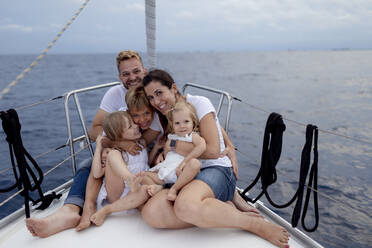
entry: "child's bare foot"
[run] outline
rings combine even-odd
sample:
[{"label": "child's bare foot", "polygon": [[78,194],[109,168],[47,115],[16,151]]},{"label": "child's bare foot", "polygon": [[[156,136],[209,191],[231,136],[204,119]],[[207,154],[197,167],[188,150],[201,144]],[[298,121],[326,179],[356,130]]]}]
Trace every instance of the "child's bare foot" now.
[{"label": "child's bare foot", "polygon": [[253,218],[252,220],[252,224],[254,227],[252,231],[253,232],[264,239],[279,247],[284,248],[289,248],[288,242],[290,236],[286,229],[278,225],[261,218]]},{"label": "child's bare foot", "polygon": [[175,201],[177,196],[177,191],[172,187],[171,187],[168,192],[167,196],[167,200],[171,201]]},{"label": "child's bare foot", "polygon": [[54,213],[46,217],[41,219],[37,219],[33,218],[26,219],[26,225],[28,229],[33,236],[37,236],[43,238],[47,237],[67,229],[75,227],[79,223],[80,217],[79,212],[80,208],[78,206],[67,204],[60,208]]},{"label": "child's bare foot", "polygon": [[154,184],[150,185],[148,185],[147,188],[147,193],[151,196],[153,196],[157,193],[163,189],[163,186]]},{"label": "child's bare foot", "polygon": [[131,193],[132,192],[136,192],[138,191],[140,187],[140,183],[142,180],[142,176],[133,176],[127,180],[126,181],[126,182],[130,188]]},{"label": "child's bare foot", "polygon": [[109,213],[107,207],[103,207],[94,214],[91,216],[90,221],[92,221],[95,225],[100,226],[103,224],[106,218]]},{"label": "child's bare foot", "polygon": [[96,204],[95,202],[91,202],[85,201],[84,207],[83,208],[83,212],[79,223],[77,227],[76,226],[76,231],[81,231],[89,227],[91,223],[90,218],[96,211]]}]

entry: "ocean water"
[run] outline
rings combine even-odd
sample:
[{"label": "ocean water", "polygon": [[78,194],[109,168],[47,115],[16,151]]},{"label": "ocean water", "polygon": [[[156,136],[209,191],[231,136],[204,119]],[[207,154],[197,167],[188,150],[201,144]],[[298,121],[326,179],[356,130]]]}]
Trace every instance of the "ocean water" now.
[{"label": "ocean water", "polygon": [[[320,221],[318,229],[309,235],[326,247],[369,247],[372,242],[371,234],[372,224],[372,175],[371,171],[372,149],[372,51],[285,51],[281,52],[218,52],[162,53],[158,55],[158,67],[166,70],[172,74],[180,88],[188,81],[226,90],[243,102],[234,101],[229,134],[238,149],[239,169],[238,187],[245,188],[255,177],[259,169],[264,128],[269,112],[276,112],[283,115],[287,127],[284,133],[282,154],[278,166],[278,181],[268,189],[276,203],[286,203],[293,195],[297,187],[301,153],[305,140],[305,127],[289,120],[304,124],[311,124],[319,126],[319,205]],[[0,111],[16,107],[21,121],[24,145],[33,157],[66,143],[67,139],[63,101],[59,99],[31,108],[20,108],[26,105],[59,96],[70,90],[118,80],[114,54],[55,54],[48,56],[11,90],[0,103]],[[4,88],[25,68],[33,61],[36,55],[0,55],[0,89]],[[0,182],[1,188],[12,185],[14,181],[11,170],[3,171],[10,167],[9,151],[2,129],[0,135]],[[69,160],[45,177],[42,188],[47,191],[68,180],[72,174]],[[106,89],[83,94],[80,98],[86,120],[90,124]],[[65,148],[36,159],[44,172],[52,168],[69,154],[69,149]],[[18,197],[0,208],[0,219],[22,206],[22,197]],[[72,106],[73,135],[82,135],[76,112]],[[293,206],[286,209],[273,209],[290,222]],[[311,201],[306,222],[309,227],[314,224],[314,214]],[[205,92],[192,90],[191,93],[209,96],[215,104],[219,101],[216,97]],[[250,192],[254,197],[259,191],[259,184]],[[86,151],[78,155],[78,161],[89,155]],[[11,193],[0,194],[0,202],[7,198]]]}]

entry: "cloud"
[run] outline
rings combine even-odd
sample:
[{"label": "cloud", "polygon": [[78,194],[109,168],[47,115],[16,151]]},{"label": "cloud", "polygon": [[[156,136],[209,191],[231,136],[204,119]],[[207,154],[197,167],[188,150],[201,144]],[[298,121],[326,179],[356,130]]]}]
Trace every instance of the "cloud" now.
[{"label": "cloud", "polygon": [[2,25],[0,26],[0,30],[4,30],[11,31],[21,32],[28,33],[34,31],[35,29],[34,27],[21,25],[17,24],[5,24],[7,25]]},{"label": "cloud", "polygon": [[135,3],[129,3],[124,6],[121,6],[116,4],[108,6],[107,9],[109,12],[116,13],[124,13],[129,12],[133,13],[134,12],[139,13],[143,13],[145,9],[145,8],[144,4],[133,2]]}]

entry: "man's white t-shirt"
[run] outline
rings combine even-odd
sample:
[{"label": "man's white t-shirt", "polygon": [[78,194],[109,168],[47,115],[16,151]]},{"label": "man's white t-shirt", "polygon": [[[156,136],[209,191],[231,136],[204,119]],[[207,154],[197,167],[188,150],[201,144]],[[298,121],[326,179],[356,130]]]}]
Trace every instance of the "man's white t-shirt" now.
[{"label": "man's white t-shirt", "polygon": [[100,108],[101,109],[109,113],[110,113],[121,110],[127,110],[127,106],[125,100],[125,96],[127,92],[127,89],[121,84],[110,88],[105,94],[101,101]]},{"label": "man's white t-shirt", "polygon": [[[215,109],[213,105],[208,98],[207,98],[203,96],[195,96],[187,94],[186,97],[186,101],[189,103],[193,104],[196,110],[199,121],[207,114],[212,112],[217,126],[219,136],[220,144],[220,152],[224,151],[225,147],[225,146],[222,133],[221,128]],[[226,156],[224,156],[224,157],[216,159],[205,159],[201,160],[202,164],[201,165],[202,168],[212,166],[217,166],[232,167],[232,165],[230,159]]]}]

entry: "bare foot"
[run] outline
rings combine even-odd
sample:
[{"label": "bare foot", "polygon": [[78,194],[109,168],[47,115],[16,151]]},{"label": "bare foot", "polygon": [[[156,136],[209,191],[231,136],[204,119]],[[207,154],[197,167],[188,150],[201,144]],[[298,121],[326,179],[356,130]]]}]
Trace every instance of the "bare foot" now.
[{"label": "bare foot", "polygon": [[28,229],[33,236],[37,236],[43,238],[47,237],[67,229],[75,227],[79,223],[80,217],[79,213],[80,207],[70,204],[66,204],[54,213],[46,217],[41,219],[37,219],[33,218],[26,219],[26,225]]},{"label": "bare foot", "polygon": [[288,242],[290,236],[286,229],[278,225],[261,218],[252,218],[252,225],[254,226],[251,231],[258,235],[259,236],[275,245],[282,248],[289,248]]},{"label": "bare foot", "polygon": [[177,196],[177,192],[172,186],[168,192],[167,196],[167,200],[171,201],[175,201]]},{"label": "bare foot", "polygon": [[103,224],[106,218],[109,213],[107,210],[106,212],[107,208],[105,207],[103,207],[94,214],[91,216],[90,221],[92,221],[95,225],[100,226]]},{"label": "bare foot", "polygon": [[157,193],[163,189],[163,186],[154,184],[150,185],[148,185],[147,188],[147,193],[151,196],[153,196]]},{"label": "bare foot", "polygon": [[81,231],[89,227],[91,223],[90,218],[96,211],[96,203],[90,203],[87,201],[86,200],[83,208],[83,212],[79,223],[77,227],[76,226],[76,231]]},{"label": "bare foot", "polygon": [[236,208],[241,211],[244,212],[253,212],[259,214],[261,213],[256,209],[256,208],[252,206],[243,199],[240,195],[236,189],[234,195],[234,196],[232,201]]}]

